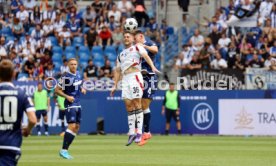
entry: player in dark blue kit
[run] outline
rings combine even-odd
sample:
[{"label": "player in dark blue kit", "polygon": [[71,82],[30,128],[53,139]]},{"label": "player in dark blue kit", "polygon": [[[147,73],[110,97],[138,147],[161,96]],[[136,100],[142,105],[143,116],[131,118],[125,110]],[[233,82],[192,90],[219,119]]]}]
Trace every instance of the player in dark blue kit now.
[{"label": "player in dark blue kit", "polygon": [[70,159],[74,158],[68,153],[69,146],[70,146],[79,130],[81,121],[81,112],[80,97],[81,93],[85,94],[86,90],[82,87],[82,80],[80,75],[77,71],[77,67],[78,63],[76,59],[74,58],[68,60],[69,71],[64,74],[61,78],[59,83],[55,90],[56,94],[60,96],[65,98],[64,102],[66,119],[68,124],[68,127],[65,133],[64,137],[62,150],[60,152],[60,156],[66,159]]},{"label": "player in dark blue kit", "polygon": [[[143,76],[144,82],[147,86],[145,84],[144,88],[142,100],[142,109],[144,113],[144,129],[143,140],[147,140],[151,138],[152,137],[150,131],[150,122],[151,116],[150,109],[149,107],[156,89],[157,89],[157,78],[156,74],[152,71],[150,66],[143,59],[142,64],[142,71],[141,71]],[[136,44],[140,43],[147,50],[149,57],[153,60],[151,61],[155,62],[155,56],[158,52],[158,48],[154,42],[150,40],[146,40],[144,35],[142,31],[138,29],[135,33],[135,40]],[[146,141],[141,141],[139,145],[143,145]]]},{"label": "player in dark blue kit", "polygon": [[[10,60],[2,60],[0,64],[0,166],[15,166],[20,158],[21,152],[20,148],[22,143],[22,135],[26,137],[30,134],[32,129],[37,121],[35,113],[35,109],[32,102],[31,98],[27,96],[25,92],[20,89],[15,87],[12,83],[12,78],[14,73],[13,64]],[[24,112],[26,112],[27,116],[29,120],[28,126],[24,128],[21,128],[21,124]]]}]

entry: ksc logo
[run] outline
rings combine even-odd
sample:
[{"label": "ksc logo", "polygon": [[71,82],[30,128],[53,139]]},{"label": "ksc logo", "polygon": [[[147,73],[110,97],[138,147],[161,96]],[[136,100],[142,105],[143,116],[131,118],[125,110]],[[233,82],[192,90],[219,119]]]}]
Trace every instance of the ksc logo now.
[{"label": "ksc logo", "polygon": [[209,104],[205,103],[198,103],[194,108],[192,114],[192,119],[193,123],[197,129],[202,130],[206,130],[211,127],[212,123],[213,125],[214,117],[214,112],[212,108]]}]

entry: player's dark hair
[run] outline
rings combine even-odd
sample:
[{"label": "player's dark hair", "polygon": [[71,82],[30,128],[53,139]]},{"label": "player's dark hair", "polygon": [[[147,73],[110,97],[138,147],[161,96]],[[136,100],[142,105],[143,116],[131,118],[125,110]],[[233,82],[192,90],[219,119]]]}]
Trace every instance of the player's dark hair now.
[{"label": "player's dark hair", "polygon": [[13,63],[9,60],[7,59],[5,59],[1,61],[0,64],[0,81],[3,82],[7,82],[12,81],[14,71],[13,67]]},{"label": "player's dark hair", "polygon": [[138,29],[138,31],[137,29],[134,33],[134,35],[140,34],[144,34],[143,31]]}]

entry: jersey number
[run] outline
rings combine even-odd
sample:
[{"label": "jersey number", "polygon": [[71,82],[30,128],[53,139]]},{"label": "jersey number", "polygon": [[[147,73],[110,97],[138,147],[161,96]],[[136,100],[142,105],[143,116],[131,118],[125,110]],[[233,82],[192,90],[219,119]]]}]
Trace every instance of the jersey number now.
[{"label": "jersey number", "polygon": [[134,94],[139,93],[139,88],[137,87],[133,87],[133,92]]},{"label": "jersey number", "polygon": [[[17,118],[17,109],[18,101],[16,97],[12,96],[8,96],[3,98],[3,102],[1,103],[0,101],[0,122],[1,124],[4,121],[8,123],[11,123],[16,122]],[[3,104],[3,106],[1,106],[1,104]],[[1,102],[1,97],[0,100]]]}]

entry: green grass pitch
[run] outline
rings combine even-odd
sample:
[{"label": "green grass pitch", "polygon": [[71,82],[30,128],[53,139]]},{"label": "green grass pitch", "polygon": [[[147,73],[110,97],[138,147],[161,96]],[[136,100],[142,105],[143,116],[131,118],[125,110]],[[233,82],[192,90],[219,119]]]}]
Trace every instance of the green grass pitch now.
[{"label": "green grass pitch", "polygon": [[106,135],[108,136],[78,136],[74,141],[70,149],[70,153],[75,158],[72,160],[66,160],[59,157],[58,153],[62,142],[62,138],[58,136],[43,137],[38,137],[34,136],[24,139],[22,149],[23,154],[19,162],[18,166],[276,166],[276,138],[270,137],[237,137],[215,136],[154,136],[145,146],[141,147],[134,144],[128,147],[124,146],[127,140],[127,136]]}]

